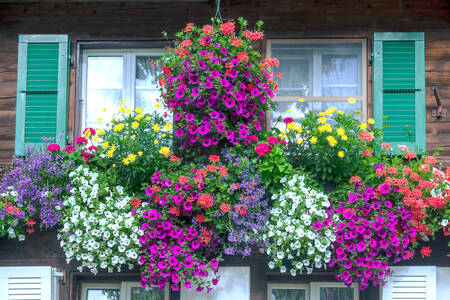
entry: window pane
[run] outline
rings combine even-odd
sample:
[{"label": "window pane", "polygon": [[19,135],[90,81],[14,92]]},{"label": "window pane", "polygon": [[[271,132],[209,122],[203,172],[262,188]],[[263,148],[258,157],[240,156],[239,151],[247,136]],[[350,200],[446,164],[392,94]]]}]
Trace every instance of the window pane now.
[{"label": "window pane", "polygon": [[[88,57],[87,72],[87,86],[86,113],[85,127],[104,127],[106,123],[112,119],[112,114],[118,111],[120,105],[120,101],[123,97],[123,57]],[[100,115],[103,119],[102,122],[98,122],[97,120]],[[102,112],[103,108],[107,108],[107,112]]]},{"label": "window pane", "polygon": [[278,79],[279,87],[279,92],[276,96],[293,96],[297,97],[324,96],[362,96],[361,70],[362,66],[361,60],[362,54],[362,46],[360,42],[338,43],[317,42],[315,43],[273,43],[271,47],[271,56],[278,58],[280,62],[280,68],[274,68],[274,72],[282,72],[282,78]]},{"label": "window pane", "polygon": [[143,289],[142,287],[132,287],[131,290],[131,299],[129,300],[164,300],[164,290],[159,290],[156,288],[154,288],[150,290]]},{"label": "window pane", "polygon": [[[274,126],[279,116],[283,119],[287,117],[292,117],[296,122],[305,117],[303,116],[310,111],[314,111],[319,112],[324,111],[331,107],[335,107],[339,110],[349,114],[354,114],[355,118],[361,119],[361,113],[356,114],[355,111],[362,110],[362,102],[357,102],[353,104],[346,102],[318,101],[307,101],[303,102],[293,101],[285,101],[281,102],[278,102],[278,106],[276,110],[272,111],[271,118],[271,122]],[[285,129],[285,125],[281,122],[280,129]]]},{"label": "window pane", "polygon": [[353,288],[341,287],[321,287],[320,290],[320,300],[354,300],[354,290]]},{"label": "window pane", "polygon": [[136,72],[135,101],[136,107],[140,108],[145,112],[151,112],[155,110],[156,99],[158,99],[160,95],[159,88],[157,81],[157,77],[160,73],[162,69],[160,65],[156,66],[152,66],[151,62],[156,60],[159,58],[152,56],[136,56]]},{"label": "window pane", "polygon": [[303,289],[272,289],[272,300],[306,300],[306,291]]},{"label": "window pane", "polygon": [[331,55],[322,55],[322,89],[321,96],[361,96],[360,88],[359,73],[359,61],[357,55]]},{"label": "window pane", "polygon": [[120,296],[120,290],[118,289],[88,289],[87,292],[87,300],[119,300]]}]

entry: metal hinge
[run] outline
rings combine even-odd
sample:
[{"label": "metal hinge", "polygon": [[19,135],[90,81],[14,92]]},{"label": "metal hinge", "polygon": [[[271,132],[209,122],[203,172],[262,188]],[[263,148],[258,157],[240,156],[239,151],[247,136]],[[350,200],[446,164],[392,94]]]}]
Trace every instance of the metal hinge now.
[{"label": "metal hinge", "polygon": [[421,91],[421,89],[413,88],[409,88],[411,89],[383,89],[383,92],[388,93],[409,93],[414,92]]},{"label": "metal hinge", "polygon": [[56,90],[35,90],[33,91],[21,91],[22,93],[29,94],[56,94],[59,92]]}]

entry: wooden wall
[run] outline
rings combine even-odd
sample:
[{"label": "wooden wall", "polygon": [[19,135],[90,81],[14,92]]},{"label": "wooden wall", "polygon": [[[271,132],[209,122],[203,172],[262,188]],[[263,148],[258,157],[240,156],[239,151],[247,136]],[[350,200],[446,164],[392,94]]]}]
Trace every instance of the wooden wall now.
[{"label": "wooden wall", "polygon": [[[373,32],[398,31],[418,31],[425,32],[426,42],[426,62],[427,150],[432,151],[438,146],[443,147],[443,159],[450,163],[450,37],[449,4],[444,0],[306,0],[301,1],[285,0],[224,0],[222,4],[222,17],[233,18],[244,15],[252,25],[259,19],[265,20],[264,29],[268,38],[311,38],[352,37],[367,38],[370,51]],[[0,166],[10,163],[14,150],[15,108],[18,34],[69,34],[72,42],[72,55],[76,55],[76,41],[103,40],[149,40],[160,39],[163,29],[171,36],[189,21],[201,24],[208,23],[215,12],[214,1],[176,2],[131,2],[91,3],[87,1],[76,3],[58,1],[54,3],[0,3]],[[436,107],[435,100],[430,91],[432,85],[438,85],[443,103],[449,110],[449,116],[439,120],[431,115],[431,110]],[[76,75],[74,65],[71,74],[69,127],[73,135]],[[369,87],[369,109],[371,106],[371,69],[370,64],[368,69]]]}]

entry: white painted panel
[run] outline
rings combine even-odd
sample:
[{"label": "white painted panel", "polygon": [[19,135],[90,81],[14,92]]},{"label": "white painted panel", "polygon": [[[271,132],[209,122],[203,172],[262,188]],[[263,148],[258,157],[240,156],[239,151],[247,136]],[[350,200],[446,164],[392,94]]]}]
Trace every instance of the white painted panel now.
[{"label": "white painted panel", "polygon": [[54,300],[52,297],[52,269],[49,265],[48,267],[0,267],[0,299],[5,300],[17,300],[33,299],[40,300]]},{"label": "white painted panel", "polygon": [[183,288],[181,290],[181,295],[180,300],[250,300],[250,267],[221,267],[218,274],[220,278],[218,285],[214,288],[212,292],[208,294],[204,291],[199,293],[193,288],[189,291]]},{"label": "white painted panel", "polygon": [[390,277],[388,277],[386,285],[382,289],[382,300],[389,300],[397,299],[402,300],[436,300],[436,267],[432,266],[407,266],[403,267],[392,267],[393,272]]},{"label": "white painted panel", "polygon": [[438,267],[436,271],[437,273],[436,277],[437,299],[450,300],[450,267]]}]

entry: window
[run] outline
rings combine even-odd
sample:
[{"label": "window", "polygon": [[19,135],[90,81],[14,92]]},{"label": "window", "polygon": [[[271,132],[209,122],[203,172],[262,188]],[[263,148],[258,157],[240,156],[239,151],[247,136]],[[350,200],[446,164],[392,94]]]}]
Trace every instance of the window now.
[{"label": "window", "polygon": [[[300,119],[309,111],[323,111],[333,106],[348,113],[354,113],[357,109],[361,113],[360,117],[365,118],[367,111],[367,97],[366,86],[367,78],[366,69],[367,61],[365,40],[359,39],[342,39],[338,40],[268,40],[268,55],[279,59],[280,64],[279,68],[274,68],[274,73],[281,72],[282,78],[278,79],[279,91],[275,99],[278,103],[278,109],[272,112],[271,121],[275,121],[281,114],[290,109],[292,110],[283,116],[289,116],[295,119]],[[347,100],[351,97],[356,100],[356,104],[350,104]],[[299,98],[305,101],[299,102]]]},{"label": "window", "polygon": [[353,286],[349,288],[342,283],[334,282],[314,282],[309,284],[283,284],[269,283],[268,288],[268,300],[359,300],[359,294],[357,288]]},{"label": "window", "polygon": [[142,288],[139,282],[124,282],[120,283],[86,283],[82,284],[81,300],[169,300],[169,291],[167,286],[165,290],[160,290],[157,288]]},{"label": "window", "polygon": [[[155,108],[156,99],[159,97],[159,88],[156,79],[160,69],[152,65],[152,61],[159,59],[164,53],[164,49],[145,49],[141,50],[87,50],[83,51],[82,91],[81,124],[81,128],[91,127],[95,128],[102,127],[111,120],[113,114],[119,110],[121,105],[133,109],[139,107],[145,112],[152,112]],[[119,103],[122,99],[126,100],[123,104]],[[107,108],[106,112],[102,112],[104,108]],[[102,120],[98,121],[100,115]]]}]

